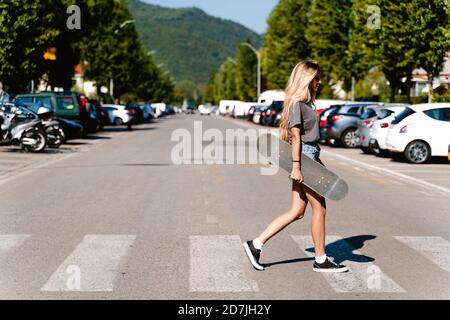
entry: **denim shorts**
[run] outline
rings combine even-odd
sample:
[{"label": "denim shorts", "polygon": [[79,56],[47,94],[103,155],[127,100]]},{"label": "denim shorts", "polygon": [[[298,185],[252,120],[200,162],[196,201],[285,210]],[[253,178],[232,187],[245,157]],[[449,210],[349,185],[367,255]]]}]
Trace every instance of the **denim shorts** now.
[{"label": "denim shorts", "polygon": [[321,149],[318,143],[316,143],[302,142],[302,153],[304,154],[313,160],[321,162],[320,159],[320,153]]}]

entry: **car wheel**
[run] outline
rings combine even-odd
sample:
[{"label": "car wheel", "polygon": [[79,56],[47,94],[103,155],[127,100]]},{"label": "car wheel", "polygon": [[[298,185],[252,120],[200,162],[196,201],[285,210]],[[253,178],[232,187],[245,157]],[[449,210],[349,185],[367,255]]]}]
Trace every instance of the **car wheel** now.
[{"label": "car wheel", "polygon": [[356,133],[356,129],[348,129],[342,134],[341,139],[341,141],[343,145],[347,148],[354,148],[358,146],[359,140],[359,139]]},{"label": "car wheel", "polygon": [[120,118],[115,118],[114,120],[114,124],[119,126],[123,124],[123,120]]},{"label": "car wheel", "polygon": [[404,154],[408,162],[418,164],[424,163],[428,161],[431,155],[431,151],[429,146],[426,142],[422,141],[414,141],[410,143],[409,143],[407,147],[405,149]]},{"label": "car wheel", "polygon": [[382,152],[378,145],[378,143],[371,143],[369,144],[369,148],[371,152],[371,153],[377,156],[383,155],[382,154]]}]

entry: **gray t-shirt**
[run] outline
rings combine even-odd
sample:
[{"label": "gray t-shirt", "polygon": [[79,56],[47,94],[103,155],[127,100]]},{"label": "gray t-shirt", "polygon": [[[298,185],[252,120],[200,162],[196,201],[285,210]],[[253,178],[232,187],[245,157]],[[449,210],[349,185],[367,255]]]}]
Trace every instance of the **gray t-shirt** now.
[{"label": "gray t-shirt", "polygon": [[288,121],[288,131],[289,143],[292,144],[292,134],[291,129],[294,127],[299,127],[301,131],[301,142],[317,143],[320,139],[320,134],[319,123],[318,118],[316,112],[312,107],[305,103],[301,102],[296,102],[291,108]]}]

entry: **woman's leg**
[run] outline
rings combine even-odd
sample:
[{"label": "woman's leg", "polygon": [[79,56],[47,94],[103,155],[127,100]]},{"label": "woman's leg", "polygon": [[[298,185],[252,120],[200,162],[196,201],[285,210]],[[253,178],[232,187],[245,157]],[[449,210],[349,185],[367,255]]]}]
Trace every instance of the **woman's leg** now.
[{"label": "woman's leg", "polygon": [[258,238],[264,245],[267,241],[282,230],[287,226],[293,222],[302,218],[303,218],[308,201],[304,190],[302,184],[297,182],[293,181],[292,190],[292,195],[291,206],[290,210],[286,212],[271,222],[271,223]]},{"label": "woman's leg", "polygon": [[319,257],[325,255],[325,233],[326,229],[325,225],[326,211],[326,203],[325,198],[319,195],[304,185],[304,189],[307,198],[311,205],[313,214],[312,212],[311,232],[315,248],[315,253],[316,257]]}]

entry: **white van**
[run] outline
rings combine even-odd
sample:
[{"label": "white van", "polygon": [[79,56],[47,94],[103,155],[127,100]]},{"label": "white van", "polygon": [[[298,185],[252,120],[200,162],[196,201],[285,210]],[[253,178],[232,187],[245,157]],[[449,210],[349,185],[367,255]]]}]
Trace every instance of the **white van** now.
[{"label": "white van", "polygon": [[260,95],[260,96],[258,100],[258,104],[266,105],[267,106],[271,105],[274,101],[284,101],[285,99],[285,91],[269,90],[264,92]]}]

